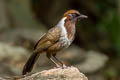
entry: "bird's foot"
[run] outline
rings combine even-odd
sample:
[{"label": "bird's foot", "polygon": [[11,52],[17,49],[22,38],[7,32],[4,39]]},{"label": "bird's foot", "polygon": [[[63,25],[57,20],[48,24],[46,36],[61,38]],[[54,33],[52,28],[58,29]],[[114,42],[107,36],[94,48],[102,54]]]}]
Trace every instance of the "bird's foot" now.
[{"label": "bird's foot", "polygon": [[61,66],[57,64],[56,64],[55,68],[61,68]]},{"label": "bird's foot", "polygon": [[66,69],[67,67],[65,64],[59,65],[57,63],[56,67],[53,68],[57,68]]},{"label": "bird's foot", "polygon": [[56,65],[55,69],[56,68],[66,69],[68,67],[64,64],[60,65]]}]

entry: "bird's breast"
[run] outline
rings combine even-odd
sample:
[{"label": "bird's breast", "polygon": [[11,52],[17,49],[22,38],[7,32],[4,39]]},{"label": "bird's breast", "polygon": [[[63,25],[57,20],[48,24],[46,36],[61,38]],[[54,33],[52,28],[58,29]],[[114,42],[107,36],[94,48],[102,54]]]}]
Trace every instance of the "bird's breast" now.
[{"label": "bird's breast", "polygon": [[61,36],[59,40],[61,44],[60,46],[64,48],[65,48],[69,47],[72,42],[72,40],[68,39],[67,36]]}]

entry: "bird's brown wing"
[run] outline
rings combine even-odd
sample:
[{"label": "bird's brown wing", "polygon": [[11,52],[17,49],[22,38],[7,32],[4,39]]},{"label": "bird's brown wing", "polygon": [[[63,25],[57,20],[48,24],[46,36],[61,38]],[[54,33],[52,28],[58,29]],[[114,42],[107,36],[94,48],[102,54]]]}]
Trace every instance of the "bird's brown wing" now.
[{"label": "bird's brown wing", "polygon": [[[41,39],[42,40],[42,38],[47,34],[43,34],[34,46],[34,50],[35,50],[37,46]],[[41,41],[41,42],[42,42],[43,41]]]},{"label": "bird's brown wing", "polygon": [[61,30],[59,27],[55,27],[51,29],[46,33],[46,34],[41,37],[39,41],[38,41],[34,47],[35,52],[36,51],[39,51],[45,49],[46,49],[53,45],[58,41],[60,36]]}]

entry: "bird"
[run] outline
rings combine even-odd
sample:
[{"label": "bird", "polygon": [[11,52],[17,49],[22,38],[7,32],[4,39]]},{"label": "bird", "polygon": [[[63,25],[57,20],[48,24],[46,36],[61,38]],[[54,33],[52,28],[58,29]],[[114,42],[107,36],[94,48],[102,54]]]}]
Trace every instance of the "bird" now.
[{"label": "bird", "polygon": [[64,49],[68,48],[73,41],[75,37],[75,30],[76,32],[75,26],[77,21],[83,19],[83,18],[87,18],[87,16],[82,14],[78,11],[73,9],[66,11],[63,16],[60,20],[55,26],[48,30],[48,32],[43,35],[35,45],[34,48],[32,55],[30,57],[27,61],[23,68],[22,75],[26,75],[26,74],[31,72],[33,67],[34,67],[35,62],[36,62],[39,57],[41,53],[46,53],[46,57],[56,65],[56,67],[62,68],[66,68],[67,66],[59,60],[56,56],[56,54]]}]

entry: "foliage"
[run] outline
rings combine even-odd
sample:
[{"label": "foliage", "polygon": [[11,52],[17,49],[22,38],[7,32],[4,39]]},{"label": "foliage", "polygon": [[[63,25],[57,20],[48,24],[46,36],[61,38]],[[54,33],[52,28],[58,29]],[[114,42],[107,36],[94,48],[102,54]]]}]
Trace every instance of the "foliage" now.
[{"label": "foliage", "polygon": [[113,45],[113,48],[118,51],[117,52],[118,56],[120,56],[120,30],[119,32],[120,29],[119,16],[118,16],[116,11],[115,10],[111,10],[113,11],[110,11],[107,15],[103,16],[101,21],[99,22],[97,26],[102,28],[106,29],[109,35],[111,41]]}]

